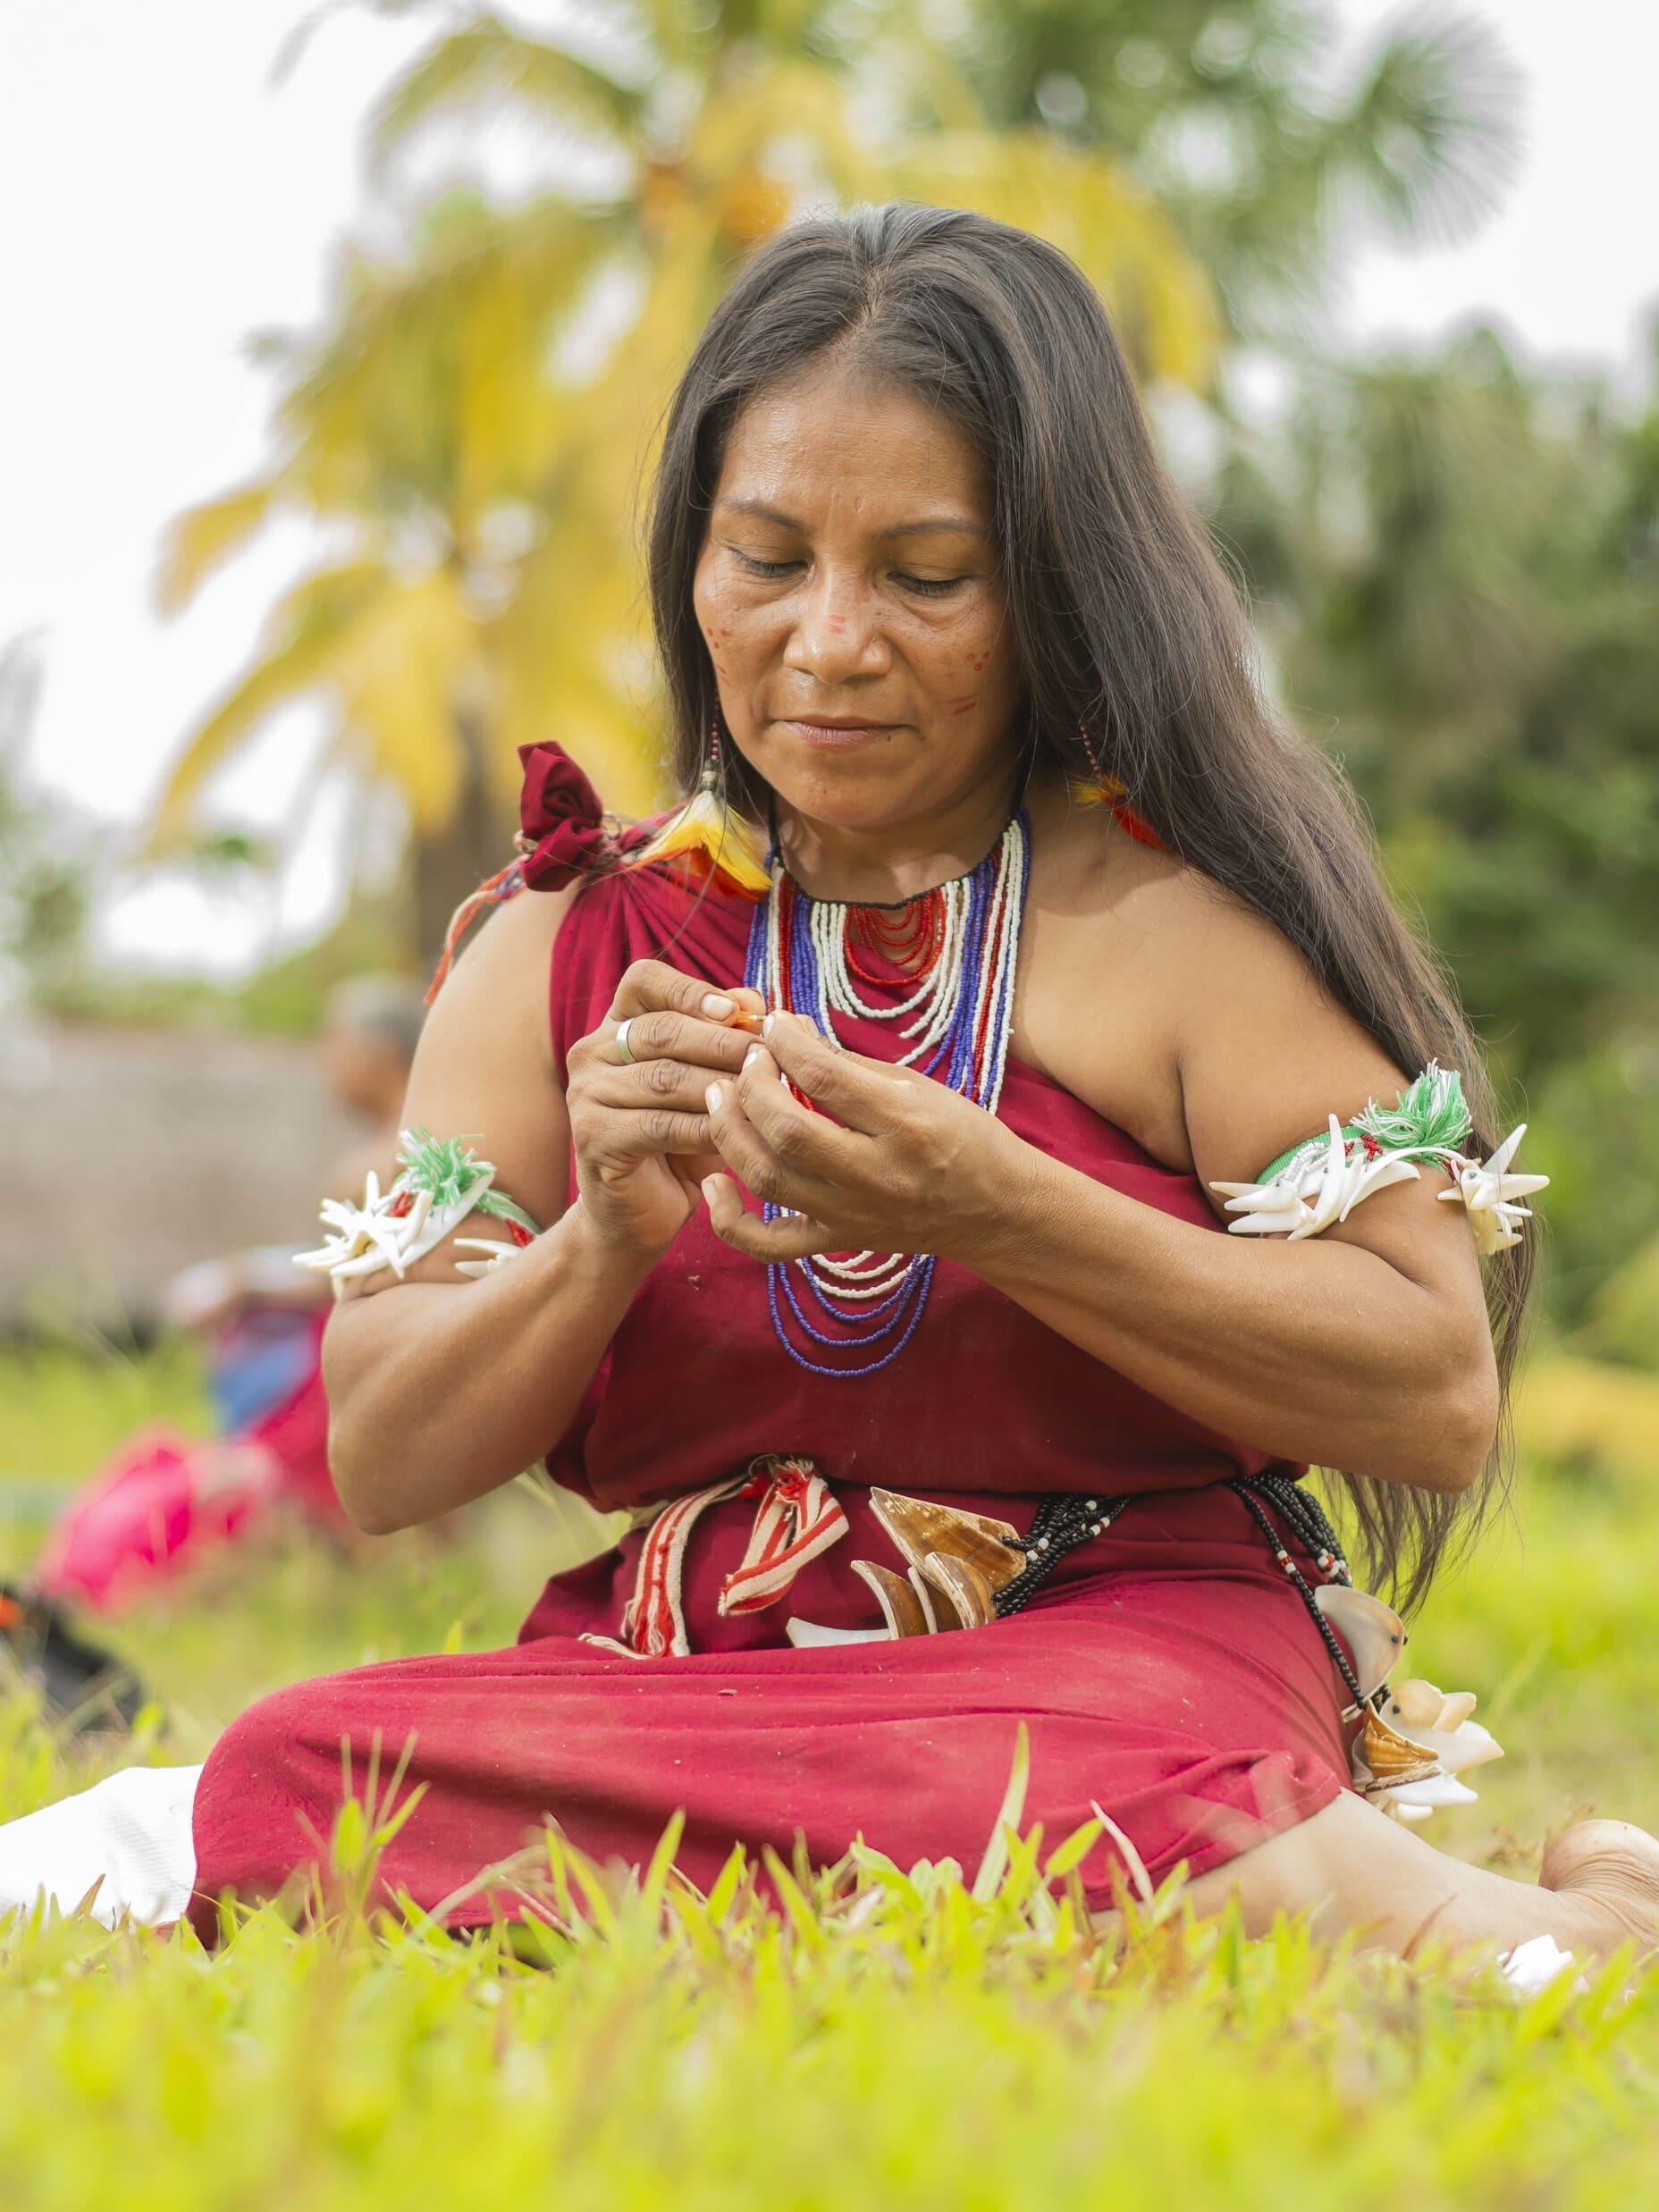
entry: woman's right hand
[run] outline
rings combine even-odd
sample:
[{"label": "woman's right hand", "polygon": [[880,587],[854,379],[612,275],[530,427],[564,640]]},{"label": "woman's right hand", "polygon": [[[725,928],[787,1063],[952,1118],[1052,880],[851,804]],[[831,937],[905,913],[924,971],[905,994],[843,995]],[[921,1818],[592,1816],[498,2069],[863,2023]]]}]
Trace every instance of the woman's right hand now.
[{"label": "woman's right hand", "polygon": [[[754,1043],[763,1005],[758,993],[743,986],[720,990],[660,961],[638,961],[625,971],[605,1021],[568,1051],[566,1096],[583,1212],[591,1229],[633,1260],[653,1265],[699,1204],[701,1180],[721,1165],[712,1142],[704,1095],[712,1072],[737,1073]],[[627,1021],[629,1059],[624,1061],[616,1039],[619,1025]]]}]

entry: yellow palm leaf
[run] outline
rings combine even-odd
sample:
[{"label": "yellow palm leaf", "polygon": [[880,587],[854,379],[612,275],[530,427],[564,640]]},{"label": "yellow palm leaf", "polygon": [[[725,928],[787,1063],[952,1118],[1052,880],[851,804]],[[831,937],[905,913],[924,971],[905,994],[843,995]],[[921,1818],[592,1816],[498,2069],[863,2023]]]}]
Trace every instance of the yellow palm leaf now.
[{"label": "yellow palm leaf", "polygon": [[1142,376],[1168,379],[1199,390],[1208,384],[1218,361],[1224,331],[1213,286],[1168,218],[1116,164],[1039,132],[968,132],[938,136],[917,143],[896,166],[897,181],[908,196],[941,205],[967,206],[1035,233],[1066,251],[1107,299],[1124,342]]},{"label": "yellow palm leaf", "polygon": [[629,132],[637,122],[642,96],[592,64],[551,43],[519,34],[493,17],[484,17],[435,40],[400,78],[369,119],[365,138],[377,165],[420,127],[447,111],[484,104],[494,109],[510,99],[585,130],[611,134]]},{"label": "yellow palm leaf", "polygon": [[211,572],[224,562],[263,526],[282,490],[279,478],[268,477],[185,510],[169,525],[156,568],[156,591],[158,610],[167,615],[185,607]]},{"label": "yellow palm leaf", "polygon": [[359,627],[371,619],[378,599],[390,586],[390,578],[376,562],[357,562],[307,576],[285,594],[266,623],[266,642],[251,667],[190,733],[157,803],[146,846],[152,857],[187,840],[193,827],[193,810],[205,781],[273,711],[336,677]]},{"label": "yellow palm leaf", "polygon": [[525,563],[516,600],[493,628],[500,738],[491,752],[510,797],[517,788],[517,746],[553,737],[564,744],[592,775],[607,803],[626,815],[650,812],[663,796],[662,762],[649,734],[657,718],[654,677],[645,635],[644,610],[614,517],[608,526],[580,534],[567,526]]},{"label": "yellow palm leaf", "polygon": [[417,835],[434,835],[451,823],[463,786],[467,766],[460,712],[471,692],[487,707],[486,677],[480,660],[480,628],[467,611],[453,571],[438,569],[384,593],[356,632],[335,673],[342,708],[339,750],[400,793]]}]

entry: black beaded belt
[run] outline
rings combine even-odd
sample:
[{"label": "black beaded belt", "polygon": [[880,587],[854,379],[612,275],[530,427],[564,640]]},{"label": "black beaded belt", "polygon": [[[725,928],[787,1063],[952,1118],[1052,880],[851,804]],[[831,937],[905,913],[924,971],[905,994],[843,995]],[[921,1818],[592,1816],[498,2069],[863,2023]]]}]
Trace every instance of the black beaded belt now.
[{"label": "black beaded belt", "polygon": [[[1351,1585],[1352,1576],[1338,1537],[1318,1501],[1288,1476],[1270,1471],[1231,1479],[1224,1486],[1237,1494],[1273,1548],[1276,1560],[1297,1590],[1357,1704],[1366,1702],[1347,1654],[1317,1601],[1316,1593],[1269,1518],[1270,1506],[1329,1580]],[[1011,1547],[1025,1554],[1025,1565],[995,1594],[994,1607],[999,1618],[1022,1611],[1070,1552],[1106,1532],[1142,1493],[1090,1497],[1077,1493],[1046,1493],[1039,1501],[1027,1535],[1011,1540]]]}]

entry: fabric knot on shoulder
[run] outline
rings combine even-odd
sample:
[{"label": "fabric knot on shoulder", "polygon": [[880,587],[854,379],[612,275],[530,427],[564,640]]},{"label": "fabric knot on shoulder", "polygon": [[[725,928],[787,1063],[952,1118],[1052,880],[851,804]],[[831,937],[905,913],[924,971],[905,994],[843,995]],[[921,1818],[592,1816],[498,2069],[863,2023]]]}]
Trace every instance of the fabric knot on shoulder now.
[{"label": "fabric knot on shoulder", "polygon": [[558,743],[544,741],[518,748],[523,775],[517,857],[479,886],[454,912],[425,1001],[430,1005],[447,978],[465,931],[482,911],[504,904],[526,888],[553,892],[578,878],[598,874],[630,856],[650,838],[651,829],[625,824],[605,812],[587,776]]},{"label": "fabric knot on shoulder", "polygon": [[626,825],[606,813],[588,777],[557,742],[544,741],[518,748],[522,770],[518,870],[524,887],[552,891],[624,857],[645,841],[650,831]]}]

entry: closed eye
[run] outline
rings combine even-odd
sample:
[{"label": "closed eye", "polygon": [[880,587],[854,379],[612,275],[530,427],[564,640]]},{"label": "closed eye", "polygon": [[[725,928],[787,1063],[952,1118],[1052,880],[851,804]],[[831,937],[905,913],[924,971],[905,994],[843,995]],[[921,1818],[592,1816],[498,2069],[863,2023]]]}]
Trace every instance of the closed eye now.
[{"label": "closed eye", "polygon": [[795,562],[768,560],[751,555],[733,546],[730,550],[747,571],[757,576],[771,578],[781,576],[798,565]]},{"label": "closed eye", "polygon": [[960,577],[940,579],[926,579],[896,573],[896,581],[907,590],[929,596],[943,595],[957,588],[967,579]]}]

